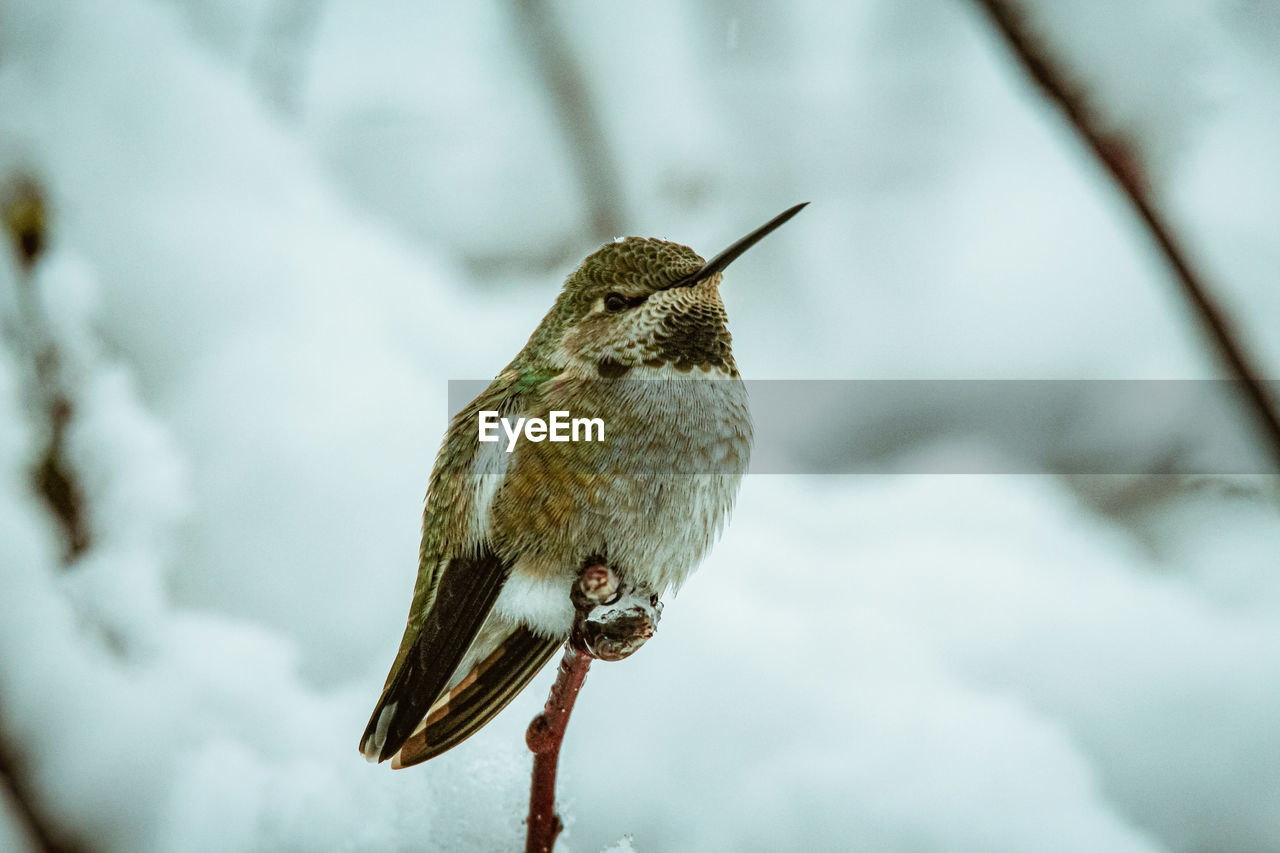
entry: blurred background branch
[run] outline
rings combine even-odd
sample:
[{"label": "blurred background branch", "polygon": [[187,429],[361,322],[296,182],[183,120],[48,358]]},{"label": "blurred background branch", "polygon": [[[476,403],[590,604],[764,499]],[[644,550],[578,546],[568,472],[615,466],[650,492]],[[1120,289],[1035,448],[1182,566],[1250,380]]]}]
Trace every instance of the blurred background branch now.
[{"label": "blurred background branch", "polygon": [[8,794],[8,799],[22,821],[22,827],[38,850],[44,853],[81,853],[85,849],[65,838],[38,806],[38,799],[28,785],[23,761],[12,747],[8,733],[4,728],[3,709],[0,705],[0,780]]},{"label": "blurred background branch", "polygon": [[[45,192],[31,175],[18,174],[9,178],[0,194],[0,216],[19,270],[15,303],[20,313],[18,327],[6,330],[15,340],[15,349],[28,357],[27,372],[34,386],[28,392],[38,397],[47,430],[45,448],[31,474],[34,488],[59,522],[64,545],[63,567],[71,563],[87,549],[90,539],[79,483],[66,454],[66,431],[72,415],[72,403],[58,376],[59,355],[46,329],[34,279],[35,270],[48,245],[48,208]],[[82,848],[64,838],[42,808],[30,782],[26,758],[6,725],[5,706],[0,703],[0,779],[24,829],[37,848],[48,853],[78,853]]]},{"label": "blurred background branch", "polygon": [[602,122],[592,100],[591,89],[568,39],[555,19],[554,11],[546,0],[514,0],[512,7],[523,43],[532,58],[558,116],[557,124],[567,145],[586,209],[590,233],[593,239],[604,242],[623,234],[626,217],[626,206],[621,182]]},{"label": "blurred background branch", "polygon": [[252,58],[252,73],[266,100],[284,115],[296,117],[300,114],[308,73],[308,64],[324,7],[322,0],[277,0],[266,5],[262,26]]},{"label": "blurred background branch", "polygon": [[61,357],[48,328],[43,306],[36,290],[35,270],[48,244],[48,207],[45,194],[35,179],[28,175],[19,174],[8,181],[0,201],[5,229],[9,237],[20,272],[17,299],[20,326],[12,332],[21,339],[19,348],[28,358],[28,373],[34,386],[28,391],[36,400],[47,430],[45,448],[32,474],[35,488],[58,520],[64,543],[64,566],[69,565],[90,546],[90,530],[85,511],[81,486],[66,451],[67,433],[74,411],[71,396],[60,375]]},{"label": "blurred background branch", "polygon": [[1276,469],[1280,473],[1280,419],[1257,366],[1247,352],[1236,328],[1217,303],[1202,272],[1196,268],[1184,246],[1153,197],[1147,173],[1134,141],[1104,127],[1096,112],[1090,108],[1087,89],[1075,82],[1073,70],[1054,57],[1043,38],[1035,33],[1024,4],[1005,0],[977,0],[1029,75],[1055,104],[1129,201],[1174,274],[1175,278],[1229,372],[1242,382],[1249,410]]}]

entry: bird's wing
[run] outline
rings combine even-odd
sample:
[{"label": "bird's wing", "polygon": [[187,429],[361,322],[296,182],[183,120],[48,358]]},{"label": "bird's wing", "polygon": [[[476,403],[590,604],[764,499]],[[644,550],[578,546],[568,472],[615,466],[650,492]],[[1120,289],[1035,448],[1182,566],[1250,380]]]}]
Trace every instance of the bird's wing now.
[{"label": "bird's wing", "polygon": [[474,558],[452,558],[435,582],[434,598],[405,655],[400,657],[372,715],[361,741],[361,752],[371,760],[383,761],[395,754],[409,737],[448,683],[491,609],[505,581],[509,566],[486,548]]},{"label": "bird's wing", "polygon": [[505,638],[493,653],[478,663],[458,685],[436,701],[423,723],[403,745],[391,765],[396,768],[412,766],[434,757],[457,745],[480,729],[502,710],[528,683],[563,644],[563,640],[542,638],[522,626]]},{"label": "bird's wing", "polygon": [[474,470],[477,459],[477,413],[482,410],[498,410],[504,415],[520,410],[524,396],[544,380],[531,381],[528,375],[508,369],[480,396],[454,418],[432,474],[428,495],[418,576],[405,634],[383,691],[361,739],[360,750],[370,761],[384,761],[397,753],[445,689],[492,608],[511,568],[484,540],[483,507],[477,505],[477,493],[486,492],[490,500],[497,488],[477,489],[479,476],[496,476],[500,484],[503,473],[481,475]]}]

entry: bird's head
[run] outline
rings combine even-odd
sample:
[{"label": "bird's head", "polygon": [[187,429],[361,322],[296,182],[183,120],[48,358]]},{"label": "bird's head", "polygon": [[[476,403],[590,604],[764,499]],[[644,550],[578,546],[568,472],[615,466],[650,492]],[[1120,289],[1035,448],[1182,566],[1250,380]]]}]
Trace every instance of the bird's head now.
[{"label": "bird's head", "polygon": [[536,347],[546,366],[586,377],[644,377],[699,372],[721,376],[736,376],[726,315],[719,291],[725,269],[734,259],[801,210],[803,204],[795,206],[742,238],[708,262],[687,246],[652,238],[625,237],[607,244],[588,256],[567,279],[554,307],[531,339],[526,351]]}]

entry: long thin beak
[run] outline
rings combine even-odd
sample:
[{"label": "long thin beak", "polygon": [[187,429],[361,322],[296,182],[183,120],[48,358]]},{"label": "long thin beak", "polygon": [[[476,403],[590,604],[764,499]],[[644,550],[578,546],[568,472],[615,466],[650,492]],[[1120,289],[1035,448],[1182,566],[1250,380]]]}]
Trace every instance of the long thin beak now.
[{"label": "long thin beak", "polygon": [[735,242],[716,256],[695,273],[671,285],[673,287],[689,287],[724,270],[731,263],[762,239],[801,211],[809,202],[804,202],[790,208]]}]

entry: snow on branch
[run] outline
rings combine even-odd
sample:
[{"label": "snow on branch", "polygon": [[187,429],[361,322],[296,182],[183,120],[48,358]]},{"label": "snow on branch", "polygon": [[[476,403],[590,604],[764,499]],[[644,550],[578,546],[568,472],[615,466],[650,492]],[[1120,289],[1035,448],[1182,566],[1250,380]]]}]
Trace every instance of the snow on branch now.
[{"label": "snow on branch", "polygon": [[[64,566],[85,551],[90,542],[80,486],[66,453],[66,436],[72,413],[71,400],[57,380],[59,354],[45,335],[37,314],[32,281],[34,271],[48,245],[47,210],[44,193],[34,179],[21,174],[9,181],[0,200],[0,219],[10,242],[20,275],[16,303],[21,306],[22,328],[5,330],[11,335],[21,335],[26,347],[39,401],[49,432],[48,442],[32,475],[34,487],[56,517],[64,535]],[[0,705],[0,780],[27,834],[40,850],[50,853],[72,853],[81,849],[63,835],[44,810],[30,782],[29,756],[14,744],[19,740],[7,729],[4,705]]]},{"label": "snow on branch", "polygon": [[47,331],[47,325],[34,290],[34,271],[47,246],[47,205],[39,185],[29,176],[21,175],[12,179],[4,194],[2,205],[4,226],[11,242],[21,275],[18,285],[23,337],[38,400],[48,431],[47,445],[33,474],[36,489],[57,518],[65,543],[64,564],[70,564],[89,547],[90,536],[81,487],[67,454],[67,432],[73,416],[73,401],[60,379],[61,355]]}]

